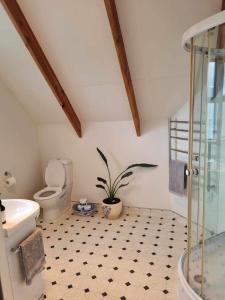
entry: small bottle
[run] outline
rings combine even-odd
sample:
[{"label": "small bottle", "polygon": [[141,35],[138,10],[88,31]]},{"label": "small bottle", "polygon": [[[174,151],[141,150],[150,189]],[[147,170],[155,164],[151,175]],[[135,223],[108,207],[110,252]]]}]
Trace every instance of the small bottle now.
[{"label": "small bottle", "polygon": [[3,206],[1,199],[0,201],[0,211],[2,220],[2,224],[5,224],[6,223],[5,212],[5,206]]}]

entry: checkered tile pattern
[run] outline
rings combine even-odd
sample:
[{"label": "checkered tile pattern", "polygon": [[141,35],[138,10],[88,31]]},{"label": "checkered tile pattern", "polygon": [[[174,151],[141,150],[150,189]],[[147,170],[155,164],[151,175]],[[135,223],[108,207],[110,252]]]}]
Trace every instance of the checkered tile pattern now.
[{"label": "checkered tile pattern", "polygon": [[70,212],[53,222],[44,222],[40,219],[38,224],[42,227],[47,263],[43,274],[45,285],[45,298],[51,300],[81,300],[85,299],[98,300],[102,299],[113,300],[160,300],[164,299],[176,300],[177,270],[178,260],[186,246],[187,231],[186,220],[170,211],[164,210],[156,210],[125,207],[122,215],[119,219],[111,221],[104,218],[100,210],[92,217],[83,217]]}]

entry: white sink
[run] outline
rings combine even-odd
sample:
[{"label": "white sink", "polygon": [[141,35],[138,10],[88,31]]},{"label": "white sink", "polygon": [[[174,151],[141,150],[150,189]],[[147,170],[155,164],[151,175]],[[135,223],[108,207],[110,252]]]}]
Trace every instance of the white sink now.
[{"label": "white sink", "polygon": [[42,274],[40,273],[35,276],[32,281],[31,285],[25,285],[24,273],[21,267],[21,263],[20,246],[22,241],[23,241],[33,233],[36,229],[36,219],[39,215],[40,207],[39,209],[39,204],[33,201],[24,199],[8,199],[2,200],[2,204],[5,206],[6,218],[6,224],[3,225],[4,235],[5,235],[4,239],[5,247],[7,255],[7,263],[9,267],[10,278],[13,294],[13,300],[22,300],[26,299],[33,300],[41,299],[40,297],[44,290],[43,283]]},{"label": "white sink", "polygon": [[26,224],[28,222],[33,219],[34,220],[38,217],[40,212],[40,208],[39,204],[31,200],[21,199],[6,199],[2,201],[3,206],[5,206],[6,224],[2,225],[6,236],[9,236],[16,231]]}]

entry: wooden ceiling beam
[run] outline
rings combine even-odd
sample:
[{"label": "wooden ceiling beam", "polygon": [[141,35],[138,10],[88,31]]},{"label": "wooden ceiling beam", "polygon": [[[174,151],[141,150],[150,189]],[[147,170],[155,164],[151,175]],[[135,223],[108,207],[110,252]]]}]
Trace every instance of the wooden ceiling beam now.
[{"label": "wooden ceiling beam", "polygon": [[221,11],[225,10],[225,0],[222,0]]},{"label": "wooden ceiling beam", "polygon": [[22,39],[24,43],[40,70],[59,103],[66,115],[76,132],[79,137],[83,136],[82,135],[81,123],[70,102],[56,75],[51,66],[41,47],[32,30],[21,9],[16,0],[0,0],[2,4],[9,16]]},{"label": "wooden ceiling beam", "polygon": [[[217,39],[217,48],[221,49],[225,48],[225,25],[223,24],[219,26],[218,34]],[[221,11],[224,11],[225,9],[225,0],[222,0],[221,7]]]},{"label": "wooden ceiling beam", "polygon": [[137,136],[140,136],[141,132],[140,125],[140,120],[137,106],[135,96],[134,90],[132,82],[128,63],[124,44],[118,16],[116,7],[115,0],[104,0],[105,5],[107,13],[112,34],[117,54],[120,66],[121,71],[125,86],[131,111],[134,124],[136,131]]}]

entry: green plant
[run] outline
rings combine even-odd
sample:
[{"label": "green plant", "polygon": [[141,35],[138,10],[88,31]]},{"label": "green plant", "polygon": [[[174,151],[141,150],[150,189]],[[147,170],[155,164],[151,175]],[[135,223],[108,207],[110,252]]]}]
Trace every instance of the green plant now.
[{"label": "green plant", "polygon": [[126,178],[130,177],[133,173],[133,169],[138,167],[145,168],[151,168],[156,167],[158,166],[153,164],[143,163],[133,164],[129,166],[122,172],[116,177],[114,181],[112,181],[111,175],[107,159],[106,158],[102,151],[98,148],[97,147],[97,151],[101,157],[105,164],[107,169],[108,175],[108,180],[105,179],[101,177],[97,177],[98,184],[97,182],[96,187],[104,190],[107,196],[108,200],[113,204],[116,200],[116,196],[118,191],[129,184],[129,182],[123,183]]}]

